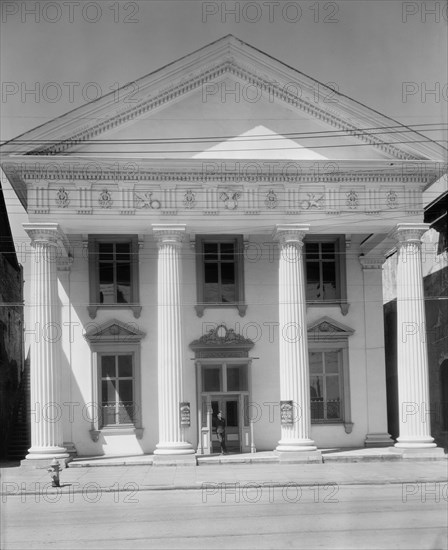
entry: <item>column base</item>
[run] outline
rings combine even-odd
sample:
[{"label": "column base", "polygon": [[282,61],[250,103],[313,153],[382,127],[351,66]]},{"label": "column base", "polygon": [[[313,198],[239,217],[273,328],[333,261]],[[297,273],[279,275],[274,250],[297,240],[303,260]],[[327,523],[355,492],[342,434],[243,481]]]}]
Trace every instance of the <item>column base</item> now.
[{"label": "column base", "polygon": [[312,451],[307,451],[293,452],[289,451],[285,452],[281,452],[275,449],[274,453],[278,458],[280,463],[323,463],[321,451],[316,450]]},{"label": "column base", "polygon": [[402,459],[419,460],[444,460],[448,459],[448,455],[446,455],[443,448],[437,446],[424,448],[410,448],[398,447],[395,445],[394,447],[390,447],[389,450],[392,453],[400,455]]},{"label": "column base", "polygon": [[47,446],[43,447],[33,446],[28,450],[28,453],[25,458],[27,460],[34,460],[45,459],[50,458],[51,461],[53,458],[60,459],[64,459],[69,457],[69,453],[68,453],[66,448],[62,446]]},{"label": "column base", "polygon": [[397,443],[395,443],[395,448],[412,449],[422,449],[435,448],[438,446],[434,443],[434,439],[430,436],[422,437],[417,437],[419,436],[414,437],[397,437]]},{"label": "column base", "polygon": [[293,440],[280,440],[275,450],[280,453],[285,452],[307,452],[316,451],[317,447],[312,439],[295,439]]},{"label": "column base", "polygon": [[26,458],[20,461],[20,467],[23,469],[45,469],[49,468],[54,458],[58,460],[61,469],[67,468],[68,463],[74,459],[66,453],[66,456],[64,457],[49,456],[45,458]]},{"label": "column base", "polygon": [[365,447],[389,447],[393,444],[393,440],[390,435],[391,434],[385,433],[370,433],[366,435],[364,443]]},{"label": "column base", "polygon": [[166,455],[154,454],[154,457],[152,465],[155,467],[162,466],[180,466],[184,467],[193,466],[195,467],[197,465],[196,454],[186,454],[176,455],[172,454],[170,455]]},{"label": "column base", "polygon": [[184,455],[195,455],[195,451],[191,444],[187,442],[176,442],[170,443],[158,443],[154,451],[154,455],[169,455],[173,456]]}]

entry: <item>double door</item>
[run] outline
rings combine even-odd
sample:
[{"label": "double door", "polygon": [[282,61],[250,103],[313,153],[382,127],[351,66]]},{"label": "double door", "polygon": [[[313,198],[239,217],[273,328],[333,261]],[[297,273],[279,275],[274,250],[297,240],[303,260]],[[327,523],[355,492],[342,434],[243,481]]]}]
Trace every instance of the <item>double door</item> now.
[{"label": "double door", "polygon": [[221,453],[221,448],[217,433],[217,414],[221,411],[226,423],[225,436],[225,440],[227,452],[232,453],[245,453],[250,452],[251,448],[250,437],[250,429],[248,420],[244,413],[245,407],[247,410],[248,398],[248,394],[238,393],[234,394],[210,394],[202,396],[203,418],[203,422],[200,436],[202,439],[202,452],[207,453]]}]

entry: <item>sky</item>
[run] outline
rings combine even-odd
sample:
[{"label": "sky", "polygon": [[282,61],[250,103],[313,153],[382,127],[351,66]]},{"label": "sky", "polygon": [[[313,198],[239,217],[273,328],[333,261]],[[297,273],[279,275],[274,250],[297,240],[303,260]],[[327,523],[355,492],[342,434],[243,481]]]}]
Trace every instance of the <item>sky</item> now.
[{"label": "sky", "polygon": [[[1,140],[8,140],[118,87],[149,73],[229,33],[323,83],[330,83],[341,92],[405,124],[446,124],[448,105],[448,74],[447,6],[445,1],[359,0],[329,1],[252,1],[202,2],[194,0],[136,1],[88,0],[66,1],[14,1],[1,2],[0,74],[2,89],[1,104]],[[439,131],[426,134],[434,139],[447,139]]]}]

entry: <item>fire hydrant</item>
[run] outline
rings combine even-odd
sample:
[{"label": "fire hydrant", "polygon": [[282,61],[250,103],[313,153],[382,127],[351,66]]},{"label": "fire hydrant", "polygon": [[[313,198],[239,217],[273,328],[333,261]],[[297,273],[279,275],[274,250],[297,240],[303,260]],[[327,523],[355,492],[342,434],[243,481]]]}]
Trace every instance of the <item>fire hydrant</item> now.
[{"label": "fire hydrant", "polygon": [[59,462],[54,457],[53,459],[50,466],[47,470],[50,474],[50,476],[52,479],[52,487],[60,487],[59,473],[61,469]]}]

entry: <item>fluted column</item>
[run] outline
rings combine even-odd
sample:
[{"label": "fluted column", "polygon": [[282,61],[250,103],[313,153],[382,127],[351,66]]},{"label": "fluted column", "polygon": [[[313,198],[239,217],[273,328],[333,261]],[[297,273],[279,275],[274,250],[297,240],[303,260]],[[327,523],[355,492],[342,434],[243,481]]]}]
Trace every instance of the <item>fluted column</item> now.
[{"label": "fluted column", "polygon": [[437,447],[430,433],[429,397],[428,376],[428,361],[425,328],[425,312],[421,249],[421,236],[430,226],[426,224],[413,224],[403,223],[397,225],[394,235],[397,241],[398,254],[397,273],[397,345],[399,412],[400,434],[395,445],[399,448],[420,449]]},{"label": "fluted column", "polygon": [[281,424],[281,439],[276,449],[280,452],[287,451],[316,451],[316,446],[309,436],[311,427],[310,408],[309,361],[308,355],[305,288],[303,258],[303,238],[309,229],[309,225],[290,224],[277,226],[273,238],[278,241],[280,246],[279,273],[279,313],[280,335],[279,353],[280,367],[280,397],[282,401],[293,401],[293,424]]},{"label": "fluted column", "polygon": [[185,430],[180,424],[179,402],[183,401],[182,368],[182,355],[183,349],[181,319],[181,261],[180,261],[182,242],[185,232],[185,225],[152,225],[158,246],[158,399],[159,423],[159,441],[154,452],[157,455],[174,455],[191,454],[195,452],[191,444],[185,440]]},{"label": "fluted column", "polygon": [[38,223],[34,224],[22,224],[31,239],[32,253],[31,276],[31,325],[29,333],[35,332],[31,342],[30,382],[31,386],[31,447],[25,459],[63,459],[69,457],[63,443],[62,425],[59,413],[61,409],[61,343],[58,334],[60,334],[60,321],[58,297],[57,260],[62,244],[62,236],[57,223]]}]

